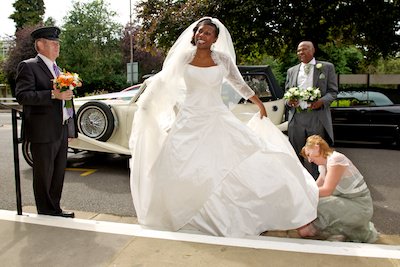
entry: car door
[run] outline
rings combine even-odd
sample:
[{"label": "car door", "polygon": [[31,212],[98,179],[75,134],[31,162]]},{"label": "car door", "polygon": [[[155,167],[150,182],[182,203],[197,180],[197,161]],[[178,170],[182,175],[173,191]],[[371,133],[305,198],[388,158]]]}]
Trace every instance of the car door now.
[{"label": "car door", "polygon": [[[286,131],[287,125],[282,122],[284,122],[285,104],[283,97],[283,92],[278,84],[270,67],[261,65],[262,66],[238,66],[244,80],[260,99],[263,103],[267,111],[269,119],[283,131]],[[238,118],[244,122],[246,122],[260,109],[249,101],[244,101],[243,98],[239,105],[235,106],[232,111]]]},{"label": "car door", "polygon": [[370,123],[370,104],[367,92],[349,91],[350,92],[342,91],[338,95],[336,100],[332,102],[331,107],[332,122],[333,126],[335,140],[346,140],[350,141],[359,140],[369,140],[371,136],[371,132],[369,131]]},{"label": "car door", "polygon": [[388,97],[383,94],[379,92],[369,91],[369,100],[370,104],[369,119],[370,121],[369,134],[373,140],[380,141],[386,141],[391,142],[397,139],[399,135],[400,115],[400,106],[394,104]]}]

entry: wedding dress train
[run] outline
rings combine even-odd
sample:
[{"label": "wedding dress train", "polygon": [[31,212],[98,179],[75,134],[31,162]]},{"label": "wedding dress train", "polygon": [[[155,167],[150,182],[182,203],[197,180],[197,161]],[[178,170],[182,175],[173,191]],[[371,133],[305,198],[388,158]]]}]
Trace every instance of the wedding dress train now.
[{"label": "wedding dress train", "polygon": [[149,145],[142,145],[141,150],[151,150],[153,146],[159,146],[160,150],[146,170],[138,168],[146,158],[140,158],[141,151],[134,151],[131,180],[132,194],[140,223],[153,228],[177,231],[185,227],[194,227],[202,232],[214,235],[229,236],[257,235],[268,230],[281,230],[294,229],[309,223],[317,217],[318,189],[313,178],[303,167],[287,139],[268,118],[260,119],[257,113],[247,125],[236,118],[221,100],[221,86],[224,75],[224,68],[220,65],[209,67],[198,67],[186,64],[183,75],[187,89],[186,97],[168,134],[162,139],[157,139]]}]

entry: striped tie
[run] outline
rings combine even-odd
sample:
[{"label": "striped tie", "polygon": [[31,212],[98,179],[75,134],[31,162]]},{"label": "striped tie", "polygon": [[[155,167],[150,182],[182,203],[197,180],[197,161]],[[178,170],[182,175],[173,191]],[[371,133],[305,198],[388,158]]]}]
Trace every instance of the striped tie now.
[{"label": "striped tie", "polygon": [[59,69],[55,63],[53,63],[53,69],[56,76],[57,78],[60,74],[60,73]]}]

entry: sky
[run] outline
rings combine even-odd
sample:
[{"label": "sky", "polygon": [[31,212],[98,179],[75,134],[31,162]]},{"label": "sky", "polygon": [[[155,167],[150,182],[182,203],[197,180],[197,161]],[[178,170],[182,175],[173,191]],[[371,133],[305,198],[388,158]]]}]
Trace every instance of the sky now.
[{"label": "sky", "polygon": [[[61,26],[63,23],[63,19],[72,8],[73,4],[73,0],[44,0],[45,8],[44,21],[49,17],[53,17],[56,21],[56,26]],[[13,6],[14,0],[1,0],[0,17],[0,38],[12,35],[14,35],[15,31],[15,24],[13,20],[9,19],[9,16],[15,11]],[[116,12],[115,20],[121,24],[124,25],[129,22],[129,13],[130,1],[131,1],[132,8],[137,0],[107,0],[103,0],[109,4],[110,9]],[[75,2],[88,2],[94,0],[75,0]]]}]

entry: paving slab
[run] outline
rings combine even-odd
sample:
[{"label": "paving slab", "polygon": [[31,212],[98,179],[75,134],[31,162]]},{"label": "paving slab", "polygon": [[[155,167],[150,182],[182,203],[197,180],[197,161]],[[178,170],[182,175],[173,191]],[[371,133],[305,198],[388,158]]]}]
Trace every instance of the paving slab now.
[{"label": "paving slab", "polygon": [[[399,242],[395,245],[363,244],[344,242],[335,242],[299,239],[295,237],[295,232],[291,231],[270,232],[263,236],[244,238],[232,238],[216,237],[192,233],[160,231],[148,229],[134,223],[135,219],[106,214],[98,214],[94,216],[90,220],[81,218],[71,219],[26,213],[19,215],[12,211],[0,211],[0,266],[105,266],[109,267],[122,266],[276,266],[368,266],[400,266],[400,249]],[[82,213],[84,218],[90,215]]]},{"label": "paving slab", "polygon": [[123,249],[110,266],[151,266],[155,267],[168,266],[197,266],[201,267],[206,266],[224,267],[267,266],[280,267],[297,266],[317,267],[357,266],[370,267],[400,266],[400,260],[392,259],[383,259],[362,257],[329,255],[291,252],[272,250],[236,247],[188,242],[143,238],[139,238],[132,239],[128,246]]},{"label": "paving slab", "polygon": [[89,231],[83,231],[79,230],[25,223],[6,221],[0,220],[0,234],[1,238],[0,249],[0,265],[17,267],[34,266],[42,267],[49,266],[108,266],[117,254],[129,244],[132,237],[124,235],[119,235]]}]

